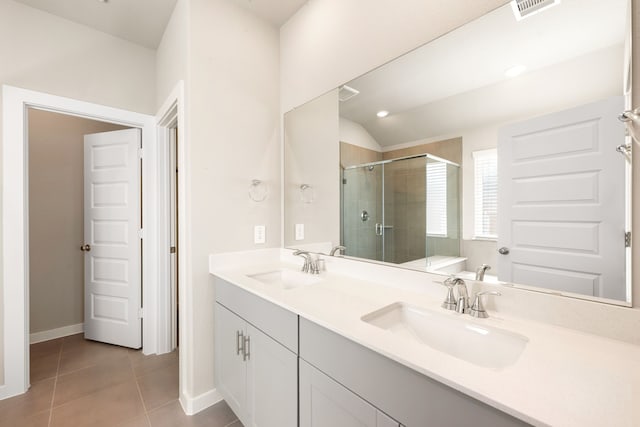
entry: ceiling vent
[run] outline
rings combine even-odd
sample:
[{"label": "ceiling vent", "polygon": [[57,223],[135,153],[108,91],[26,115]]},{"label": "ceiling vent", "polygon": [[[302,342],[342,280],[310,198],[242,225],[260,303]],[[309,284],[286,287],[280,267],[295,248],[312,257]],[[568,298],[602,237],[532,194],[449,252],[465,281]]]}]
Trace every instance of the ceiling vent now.
[{"label": "ceiling vent", "polygon": [[530,16],[540,12],[550,7],[560,4],[560,0],[512,0],[511,4],[516,18],[519,21]]},{"label": "ceiling vent", "polygon": [[344,85],[339,87],[339,100],[340,102],[344,102],[354,97],[359,94],[359,91],[350,87],[346,85]]}]

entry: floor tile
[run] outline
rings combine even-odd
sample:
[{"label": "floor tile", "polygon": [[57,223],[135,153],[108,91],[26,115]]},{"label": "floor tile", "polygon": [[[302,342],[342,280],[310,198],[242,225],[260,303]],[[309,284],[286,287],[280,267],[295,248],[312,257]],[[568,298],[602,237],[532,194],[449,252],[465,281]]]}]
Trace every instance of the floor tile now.
[{"label": "floor tile", "polygon": [[57,375],[58,365],[60,357],[59,351],[54,353],[45,355],[41,355],[37,357],[30,356],[30,378],[31,384],[45,379],[52,378]]},{"label": "floor tile", "polygon": [[66,350],[64,343],[60,360],[59,371],[60,375],[93,366],[103,363],[107,363],[114,359],[127,355],[127,349],[120,347],[106,344],[90,343],[90,344],[74,346],[71,350]]},{"label": "floor tile", "polygon": [[177,350],[170,353],[159,355],[153,355],[145,356],[139,351],[133,352],[129,352],[129,357],[131,358],[134,370],[136,376],[141,376],[158,369],[169,369],[178,365],[178,353]]},{"label": "floor tile", "polygon": [[100,390],[107,387],[132,380],[133,376],[133,371],[129,360],[126,355],[121,355],[120,357],[114,358],[100,364],[59,376],[55,392],[54,403],[54,407],[56,407],[83,396]]},{"label": "floor tile", "polygon": [[45,356],[49,356],[53,354],[58,354],[62,347],[63,341],[64,340],[61,338],[56,339],[43,342],[30,345],[30,358],[36,358]]},{"label": "floor tile", "polygon": [[146,415],[144,416],[134,418],[136,419],[129,420],[115,426],[113,427],[150,427],[150,425],[147,417]]},{"label": "floor tile", "polygon": [[165,369],[157,369],[137,378],[138,385],[147,411],[157,408],[173,400],[178,399],[179,378],[177,366],[170,366]]},{"label": "floor tile", "polygon": [[83,332],[75,335],[68,336],[63,338],[62,350],[66,352],[66,351],[70,351],[78,348],[88,346],[99,345],[99,343],[89,340],[85,340]]},{"label": "floor tile", "polygon": [[47,427],[49,422],[50,412],[49,410],[41,412],[34,414],[30,414],[23,417],[9,418],[0,418],[0,427],[14,427],[18,426],[23,427]]},{"label": "floor tile", "polygon": [[48,379],[33,384],[27,393],[14,397],[0,401],[0,420],[13,420],[24,419],[38,413],[49,410],[51,405],[51,401],[53,394],[55,379]]},{"label": "floor tile", "polygon": [[156,410],[149,412],[149,416],[152,427],[225,427],[234,422],[237,418],[225,402],[221,402],[195,415],[191,416],[185,415],[178,401],[174,401]]},{"label": "floor tile", "polygon": [[127,382],[108,387],[96,392],[74,400],[66,404],[53,409],[50,427],[112,427],[131,419],[144,416],[144,410],[135,381],[131,380]]}]

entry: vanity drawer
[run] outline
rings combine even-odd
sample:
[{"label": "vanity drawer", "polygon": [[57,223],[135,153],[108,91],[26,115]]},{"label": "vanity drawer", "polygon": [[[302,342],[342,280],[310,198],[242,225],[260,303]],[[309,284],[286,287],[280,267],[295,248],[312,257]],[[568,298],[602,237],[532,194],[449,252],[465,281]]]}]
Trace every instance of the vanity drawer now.
[{"label": "vanity drawer", "polygon": [[408,427],[421,427],[436,426],[441,427],[471,425],[475,427],[493,427],[524,426],[528,424],[421,374],[303,318],[300,318],[300,357],[392,417]]},{"label": "vanity drawer", "polygon": [[293,352],[298,354],[298,319],[297,315],[255,295],[214,275],[215,293],[216,301],[230,310]]}]

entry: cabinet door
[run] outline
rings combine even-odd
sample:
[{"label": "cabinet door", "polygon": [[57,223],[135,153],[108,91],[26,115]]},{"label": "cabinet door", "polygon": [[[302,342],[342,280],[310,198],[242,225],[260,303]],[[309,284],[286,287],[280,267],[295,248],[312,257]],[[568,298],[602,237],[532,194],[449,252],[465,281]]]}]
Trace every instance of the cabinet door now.
[{"label": "cabinet door", "polygon": [[299,373],[300,389],[300,427],[377,427],[377,410],[361,398],[310,365],[300,359]]},{"label": "cabinet door", "polygon": [[216,386],[230,407],[241,420],[247,419],[243,411],[246,407],[247,370],[242,353],[239,349],[242,337],[246,334],[246,322],[242,319],[221,305],[215,303],[215,370]]},{"label": "cabinet door", "polygon": [[379,411],[377,411],[377,423],[376,427],[400,427],[400,424],[396,421],[389,417],[385,414]]},{"label": "cabinet door", "polygon": [[249,340],[247,344],[248,357],[247,372],[248,385],[247,390],[248,405],[247,410],[251,427],[297,427],[297,355],[292,352],[253,326],[249,325],[247,329]]}]

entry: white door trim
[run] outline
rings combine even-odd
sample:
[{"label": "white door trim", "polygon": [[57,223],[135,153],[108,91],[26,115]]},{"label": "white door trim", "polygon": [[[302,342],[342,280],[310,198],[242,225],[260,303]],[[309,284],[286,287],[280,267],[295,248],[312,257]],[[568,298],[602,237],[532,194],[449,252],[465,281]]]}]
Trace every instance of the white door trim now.
[{"label": "white door trim", "polygon": [[109,122],[142,129],[143,149],[143,236],[144,242],[143,265],[143,304],[145,308],[143,326],[143,353],[148,354],[157,352],[157,288],[158,278],[157,223],[157,191],[156,118],[151,116],[96,104],[24,89],[3,85],[3,129],[2,148],[3,156],[2,237],[3,271],[4,385],[0,386],[0,399],[26,392],[29,387],[29,326],[28,209],[27,120],[26,109],[30,107],[81,117]]},{"label": "white door trim", "polygon": [[159,215],[158,219],[159,235],[163,236],[158,246],[167,249],[159,254],[159,279],[158,308],[159,315],[158,330],[158,353],[168,352],[174,349],[173,339],[176,327],[172,314],[175,309],[174,291],[171,286],[170,261],[170,236],[168,232],[170,228],[170,182],[169,171],[170,167],[169,146],[171,139],[170,131],[177,126],[178,148],[177,156],[178,180],[178,243],[179,297],[181,309],[178,318],[180,339],[179,354],[179,399],[186,414],[194,414],[194,398],[190,397],[188,390],[192,382],[188,367],[188,361],[192,359],[193,340],[190,316],[185,315],[193,308],[191,286],[191,265],[188,263],[191,231],[188,219],[189,194],[188,153],[188,131],[186,124],[184,81],[179,81],[158,111],[156,117],[158,129],[158,173]]}]

